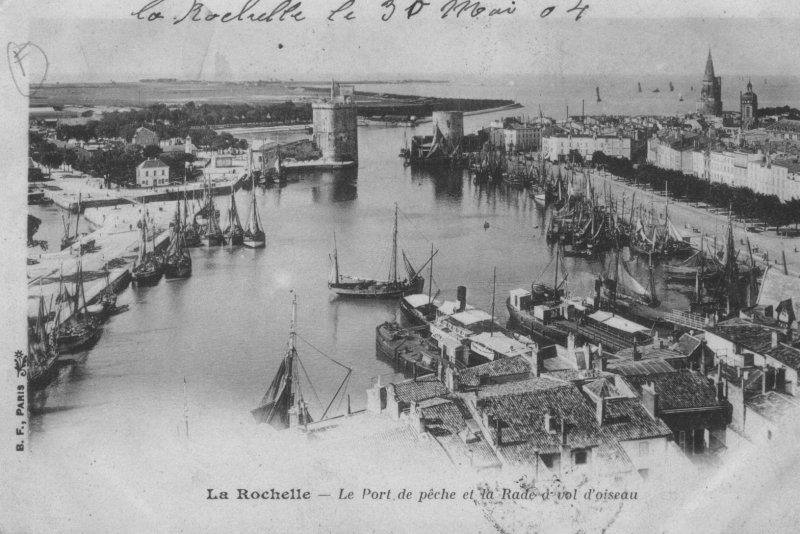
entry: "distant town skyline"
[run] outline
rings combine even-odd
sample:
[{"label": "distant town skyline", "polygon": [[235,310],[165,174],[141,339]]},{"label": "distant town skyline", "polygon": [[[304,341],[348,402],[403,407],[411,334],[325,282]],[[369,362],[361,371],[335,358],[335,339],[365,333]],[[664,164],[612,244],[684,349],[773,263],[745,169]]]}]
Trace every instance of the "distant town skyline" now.
[{"label": "distant town skyline", "polygon": [[276,79],[380,79],[520,76],[541,74],[558,75],[702,75],[707,51],[711,47],[719,76],[746,75],[760,76],[800,74],[800,35],[794,20],[752,18],[680,19],[588,18],[579,22],[559,18],[546,21],[517,18],[499,19],[486,23],[458,20],[422,20],[413,26],[414,38],[397,38],[409,35],[403,26],[360,21],[356,27],[347,24],[309,25],[301,33],[286,24],[269,27],[247,25],[227,26],[197,24],[182,26],[151,24],[129,19],[79,19],[67,25],[56,19],[31,19],[30,40],[45,49],[50,65],[47,82],[121,82],[152,78],[169,78],[238,81]]}]

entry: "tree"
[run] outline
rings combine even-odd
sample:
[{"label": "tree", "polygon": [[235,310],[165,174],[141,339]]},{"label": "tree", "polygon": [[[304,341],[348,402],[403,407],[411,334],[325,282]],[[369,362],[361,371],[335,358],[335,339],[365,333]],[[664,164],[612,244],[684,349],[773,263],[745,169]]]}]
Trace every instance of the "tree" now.
[{"label": "tree", "polygon": [[162,153],[162,149],[158,146],[153,145],[149,145],[144,147],[142,152],[144,157],[149,159],[158,157]]}]

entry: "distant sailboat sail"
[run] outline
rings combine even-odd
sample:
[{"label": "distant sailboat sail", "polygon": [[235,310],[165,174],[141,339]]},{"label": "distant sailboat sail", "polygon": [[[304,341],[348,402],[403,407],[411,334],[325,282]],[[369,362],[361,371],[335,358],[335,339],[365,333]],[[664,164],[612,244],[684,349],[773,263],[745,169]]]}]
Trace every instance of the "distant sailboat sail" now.
[{"label": "distant sailboat sail", "polygon": [[639,81],[638,86],[638,92],[641,93],[642,91],[641,83]]},{"label": "distant sailboat sail", "polygon": [[669,88],[670,92],[673,92],[674,90],[674,86],[670,80],[669,84]]},{"label": "distant sailboat sail", "polygon": [[602,102],[602,100],[600,94],[599,87],[600,86],[596,87],[596,91],[597,103]]}]

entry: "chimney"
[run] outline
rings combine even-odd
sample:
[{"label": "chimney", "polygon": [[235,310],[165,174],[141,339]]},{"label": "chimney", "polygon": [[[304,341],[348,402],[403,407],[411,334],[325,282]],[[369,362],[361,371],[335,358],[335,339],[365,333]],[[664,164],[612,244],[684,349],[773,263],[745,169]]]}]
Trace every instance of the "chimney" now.
[{"label": "chimney", "polygon": [[645,408],[653,418],[658,418],[658,405],[659,395],[656,391],[655,384],[649,382],[642,386],[642,401]]},{"label": "chimney", "polygon": [[718,381],[716,384],[716,401],[723,401],[727,399],[727,380],[723,381]]},{"label": "chimney", "polygon": [[761,385],[762,394],[765,394],[767,390],[767,377],[766,368],[762,370],[762,374]]},{"label": "chimney", "polygon": [[632,348],[633,352],[632,355],[633,361],[640,361],[641,359],[641,353],[638,351],[637,342],[634,338],[633,346]]},{"label": "chimney", "polygon": [[779,338],[778,333],[777,331],[773,331],[771,335],[771,347],[776,349],[779,345]]},{"label": "chimney", "polygon": [[661,345],[661,341],[658,333],[657,330],[654,334],[653,340],[652,347],[658,349],[662,348]]},{"label": "chimney", "polygon": [[530,376],[536,377],[540,376],[543,369],[543,356],[537,347],[533,347],[531,351],[524,354],[525,361],[529,364],[530,370]]},{"label": "chimney", "polygon": [[445,385],[448,390],[453,393],[457,392],[460,387],[460,383],[458,371],[452,365],[448,365],[445,369]]},{"label": "chimney", "polygon": [[573,358],[574,360],[575,346],[575,338],[574,334],[570,331],[568,335],[567,342],[567,349],[569,356]]},{"label": "chimney", "polygon": [[604,372],[607,370],[607,361],[604,357],[602,343],[598,343],[598,348],[595,367]]},{"label": "chimney", "polygon": [[466,306],[467,290],[465,286],[457,286],[457,298],[459,305],[458,311],[460,312],[465,310]]},{"label": "chimney", "polygon": [[605,418],[606,410],[606,405],[607,399],[601,396],[596,404],[596,417],[598,425],[602,426]]},{"label": "chimney", "polygon": [[705,339],[703,339],[700,344],[700,370],[701,374],[705,377],[707,372],[706,367],[706,351],[707,343]]}]

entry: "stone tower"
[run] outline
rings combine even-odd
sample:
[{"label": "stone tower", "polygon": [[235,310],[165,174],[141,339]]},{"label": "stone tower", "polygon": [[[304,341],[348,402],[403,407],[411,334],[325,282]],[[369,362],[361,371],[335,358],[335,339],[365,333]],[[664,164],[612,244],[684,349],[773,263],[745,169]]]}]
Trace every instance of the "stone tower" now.
[{"label": "stone tower", "polygon": [[713,62],[710,49],[709,50],[700,96],[700,99],[697,104],[697,111],[707,115],[721,116],[722,112],[721,85],[721,77],[715,76]]},{"label": "stone tower", "polygon": [[758,101],[757,96],[753,91],[752,82],[748,81],[746,93],[740,95],[741,129],[750,129],[756,126],[757,122]]},{"label": "stone tower", "polygon": [[323,159],[337,162],[358,161],[357,113],[353,86],[342,86],[332,81],[330,99],[312,103],[313,119],[313,141],[322,154]]}]

